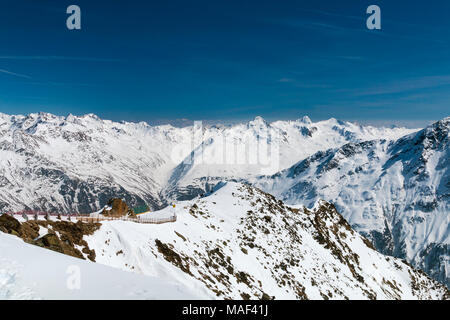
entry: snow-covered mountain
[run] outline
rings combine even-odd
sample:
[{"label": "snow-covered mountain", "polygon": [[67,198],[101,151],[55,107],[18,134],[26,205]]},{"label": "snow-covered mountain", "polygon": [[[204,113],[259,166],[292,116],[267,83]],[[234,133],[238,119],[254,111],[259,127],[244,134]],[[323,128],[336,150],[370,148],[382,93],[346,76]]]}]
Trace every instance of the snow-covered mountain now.
[{"label": "snow-covered mountain", "polygon": [[153,208],[161,208],[173,199],[189,199],[208,190],[220,180],[242,179],[261,174],[273,174],[320,150],[337,147],[349,142],[357,142],[380,138],[395,139],[414,130],[400,128],[385,128],[365,127],[332,119],[315,123],[306,117],[296,121],[278,121],[269,124],[259,117],[249,123],[230,126],[202,126],[198,124],[183,128],[176,128],[169,125],[152,127],[145,123],[119,123],[100,119],[94,115],[60,117],[45,113],[22,116],[0,114],[0,210],[21,210],[27,208],[67,212],[93,212],[103,207],[111,197],[122,197],[131,207],[147,203]]},{"label": "snow-covered mountain", "polygon": [[314,123],[307,117],[294,121],[278,121],[269,123],[260,117],[256,117],[253,121],[223,129],[214,128],[210,129],[205,129],[199,143],[195,144],[196,148],[171,172],[171,176],[162,193],[165,198],[178,200],[189,199],[194,195],[209,191],[217,183],[224,180],[240,180],[263,174],[273,174],[296,163],[318,151],[340,146],[349,142],[359,142],[379,138],[394,139],[416,130],[401,128],[386,128],[366,127],[333,119]]},{"label": "snow-covered mountain", "polygon": [[213,299],[378,299],[449,299],[448,290],[421,272],[414,269],[399,259],[385,256],[375,251],[368,241],[352,229],[332,205],[324,201],[318,201],[312,209],[288,207],[272,196],[248,185],[227,183],[220,186],[209,196],[181,202],[174,208],[170,207],[147,215],[154,217],[168,217],[177,214],[177,222],[158,225],[139,224],[121,221],[104,222],[98,231],[85,238],[90,247],[96,251],[96,262],[181,284],[202,298]]},{"label": "snow-covered mountain", "polygon": [[171,148],[166,141],[183,141],[183,133],[166,126],[154,128],[143,123],[137,124],[125,123],[121,124],[102,120],[93,115],[81,117],[58,117],[48,114],[40,113],[27,116],[0,116],[0,187],[1,191],[0,208],[16,210],[26,207],[35,209],[52,210],[67,212],[90,212],[101,208],[111,197],[122,197],[132,205],[146,202],[154,206],[160,205],[158,190],[162,187],[161,182],[165,179],[164,174],[174,166],[169,163]]},{"label": "snow-covered mountain", "polygon": [[341,147],[318,152],[287,169],[271,176],[261,177],[252,182],[261,188],[279,197],[290,204],[300,204],[311,206],[319,199],[324,199],[333,203],[355,229],[368,237],[381,252],[408,260],[415,266],[424,270],[436,279],[450,286],[450,145],[449,140],[450,116],[418,132],[407,135],[394,141],[386,140],[374,140],[357,143],[352,142]]}]

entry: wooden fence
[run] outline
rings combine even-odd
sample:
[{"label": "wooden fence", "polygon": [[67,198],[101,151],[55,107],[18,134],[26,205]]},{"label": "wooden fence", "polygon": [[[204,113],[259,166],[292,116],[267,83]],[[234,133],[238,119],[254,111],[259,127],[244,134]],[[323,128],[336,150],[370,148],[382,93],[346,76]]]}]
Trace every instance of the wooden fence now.
[{"label": "wooden fence", "polygon": [[49,213],[36,211],[26,210],[27,211],[14,212],[10,212],[4,213],[11,216],[26,215],[31,219],[35,216],[57,217],[59,215],[63,217],[71,218],[80,221],[89,223],[93,223],[105,221],[128,221],[137,223],[148,224],[160,224],[173,222],[177,221],[176,215],[168,218],[137,217],[109,217],[105,216],[91,217],[89,215],[81,214],[67,214]]},{"label": "wooden fence", "polygon": [[93,223],[105,221],[128,221],[137,223],[148,224],[160,224],[174,222],[177,220],[177,216],[173,216],[169,218],[142,218],[136,217],[138,218],[124,217],[93,217],[79,216],[74,217],[79,221],[90,223]]},{"label": "wooden fence", "polygon": [[73,217],[79,215],[76,213],[69,213],[71,214],[65,213],[45,212],[40,211],[28,210],[22,210],[24,211],[12,212],[5,212],[4,214],[10,215],[11,216],[18,215],[22,215],[24,214],[31,217],[36,215],[39,216],[47,216],[56,217],[60,215],[60,216],[65,217],[69,216]]}]

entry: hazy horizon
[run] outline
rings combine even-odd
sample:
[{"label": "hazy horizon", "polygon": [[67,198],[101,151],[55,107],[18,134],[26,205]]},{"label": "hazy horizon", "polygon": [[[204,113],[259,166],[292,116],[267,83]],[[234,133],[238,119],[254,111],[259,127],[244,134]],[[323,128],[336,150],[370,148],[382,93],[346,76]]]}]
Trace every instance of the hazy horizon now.
[{"label": "hazy horizon", "polygon": [[313,118],[306,114],[293,118],[267,118],[257,114],[246,118],[238,119],[191,119],[185,118],[163,119],[139,119],[137,116],[135,120],[114,119],[102,117],[95,113],[75,114],[71,113],[67,114],[55,113],[44,111],[39,111],[27,113],[6,113],[0,111],[2,113],[11,116],[27,116],[31,114],[41,114],[39,113],[50,114],[60,117],[67,117],[71,115],[78,117],[87,116],[91,114],[103,120],[107,120],[115,122],[129,122],[134,123],[145,122],[150,125],[154,126],[165,125],[169,124],[176,127],[183,127],[193,125],[195,121],[201,121],[206,125],[232,125],[246,123],[253,120],[257,117],[261,117],[266,121],[270,123],[277,121],[295,121],[307,116],[313,122],[325,121],[333,118],[341,121],[345,121],[358,124],[365,126],[386,127],[390,127],[394,126],[419,129],[427,126],[442,119],[424,120],[403,120],[399,119],[393,120],[376,120],[346,119],[330,117],[328,118]]}]

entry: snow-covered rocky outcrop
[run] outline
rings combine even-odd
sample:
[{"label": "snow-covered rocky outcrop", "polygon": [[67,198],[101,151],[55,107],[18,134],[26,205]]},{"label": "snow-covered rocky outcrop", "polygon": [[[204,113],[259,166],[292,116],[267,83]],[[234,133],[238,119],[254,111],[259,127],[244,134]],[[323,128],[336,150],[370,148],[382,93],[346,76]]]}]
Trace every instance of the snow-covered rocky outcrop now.
[{"label": "snow-covered rocky outcrop", "polygon": [[422,269],[439,281],[450,285],[450,147],[449,139],[450,117],[437,122],[418,132],[407,135],[395,141],[384,140],[374,140],[357,143],[350,143],[338,148],[318,152],[293,166],[274,175],[261,177],[253,181],[259,187],[279,197],[290,204],[301,204],[312,207],[318,199],[325,199],[333,203],[355,229],[368,237],[381,252],[408,260],[416,267]]},{"label": "snow-covered rocky outcrop", "polygon": [[174,208],[170,207],[147,215],[158,217],[177,215],[177,222],[158,225],[137,224],[132,222],[116,221],[105,222],[93,235],[85,237],[89,247],[95,249],[97,263],[180,283],[189,288],[202,298],[231,299],[441,299],[448,299],[448,289],[398,259],[385,256],[374,250],[368,241],[352,229],[332,205],[324,201],[318,201],[312,209],[288,207],[272,196],[248,185],[228,183],[220,186],[209,196],[181,202]]}]

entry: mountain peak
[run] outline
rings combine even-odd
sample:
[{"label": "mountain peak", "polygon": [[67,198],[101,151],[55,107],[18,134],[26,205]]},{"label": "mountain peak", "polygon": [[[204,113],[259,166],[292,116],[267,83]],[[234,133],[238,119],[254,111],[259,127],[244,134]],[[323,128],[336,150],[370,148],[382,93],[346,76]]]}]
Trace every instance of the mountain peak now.
[{"label": "mountain peak", "polygon": [[267,122],[260,116],[256,116],[253,121],[256,122],[265,122],[263,123]]},{"label": "mountain peak", "polygon": [[[417,144],[425,144],[427,149],[438,149],[444,147],[448,142],[450,138],[450,117],[447,117],[430,125],[416,133],[405,137],[407,139],[415,139]],[[401,141],[407,141],[406,139]]]},{"label": "mountain peak", "polygon": [[447,118],[443,118],[443,119],[436,122],[432,125],[430,126],[437,127],[447,128],[447,130],[450,126],[450,117],[445,117]]},{"label": "mountain peak", "polygon": [[306,124],[312,124],[312,123],[311,119],[307,116],[306,115],[301,118],[296,121]]},{"label": "mountain peak", "polygon": [[93,113],[88,113],[90,114],[86,114],[81,117],[87,119],[100,120],[100,118],[96,115]]},{"label": "mountain peak", "polygon": [[268,127],[269,125],[269,123],[264,119],[260,116],[256,116],[253,120],[248,123],[248,127],[256,126],[261,127]]}]

